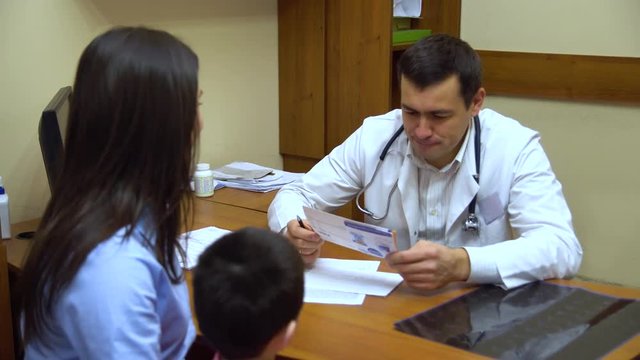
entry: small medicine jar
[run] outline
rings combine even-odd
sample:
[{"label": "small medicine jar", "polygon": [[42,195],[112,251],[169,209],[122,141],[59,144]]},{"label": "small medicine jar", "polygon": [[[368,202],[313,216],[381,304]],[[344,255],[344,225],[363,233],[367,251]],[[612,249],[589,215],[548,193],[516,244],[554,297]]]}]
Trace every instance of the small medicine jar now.
[{"label": "small medicine jar", "polygon": [[196,166],[196,170],[193,177],[194,181],[194,185],[195,195],[199,197],[208,197],[214,195],[214,182],[213,173],[210,169],[210,165],[207,163],[198,163]]}]

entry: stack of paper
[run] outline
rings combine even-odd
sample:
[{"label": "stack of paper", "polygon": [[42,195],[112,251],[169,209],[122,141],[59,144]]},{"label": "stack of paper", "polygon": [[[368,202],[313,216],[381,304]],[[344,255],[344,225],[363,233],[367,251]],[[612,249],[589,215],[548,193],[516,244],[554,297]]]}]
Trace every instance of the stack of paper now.
[{"label": "stack of paper", "polygon": [[398,285],[402,282],[402,278],[399,274],[383,272],[377,272],[380,261],[331,259],[327,258],[321,258],[316,261],[313,268],[305,272],[305,289],[304,302],[313,303],[339,304],[350,305],[361,305],[364,301],[365,295],[386,296]]},{"label": "stack of paper", "polygon": [[[361,305],[364,301],[366,295],[387,296],[396,286],[402,282],[402,278],[399,274],[376,271],[381,262],[368,260],[349,260],[321,258],[316,261],[313,268],[305,271],[305,287],[304,302],[313,303]],[[199,256],[212,244],[231,231],[211,226],[182,234],[179,239],[180,244],[186,252],[186,263],[179,263],[183,268],[189,270],[196,266]]]},{"label": "stack of paper", "polygon": [[[305,302],[356,305],[362,304],[366,295],[386,296],[403,280],[399,274],[376,271],[380,262],[374,261],[327,259],[322,258],[317,260],[313,268],[305,273]],[[391,252],[397,249],[395,231],[373,225],[355,221],[304,206],[303,210],[307,219],[311,224],[314,230],[325,240],[363,253],[372,256],[383,258]]]},{"label": "stack of paper", "polygon": [[222,186],[257,192],[267,192],[276,190],[287,184],[299,179],[304,174],[287,172],[279,170],[268,168],[255,164],[247,162],[234,162],[213,170],[214,177]]},{"label": "stack of paper", "polygon": [[226,234],[230,232],[229,230],[219,228],[211,226],[182,234],[179,239],[179,243],[186,253],[186,264],[181,262],[180,263],[181,267],[188,270],[196,266],[199,257],[206,249],[210,245]]}]

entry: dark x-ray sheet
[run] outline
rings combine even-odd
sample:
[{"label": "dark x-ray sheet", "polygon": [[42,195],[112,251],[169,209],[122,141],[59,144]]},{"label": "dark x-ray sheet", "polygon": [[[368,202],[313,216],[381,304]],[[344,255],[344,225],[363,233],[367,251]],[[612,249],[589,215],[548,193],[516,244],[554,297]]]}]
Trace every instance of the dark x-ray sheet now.
[{"label": "dark x-ray sheet", "polygon": [[506,359],[584,359],[600,358],[640,332],[640,301],[616,298],[578,288],[557,285],[545,282],[535,282],[508,291],[492,286],[485,286],[437,307],[400,321],[395,324],[396,329],[406,333],[442,343],[490,357]]}]

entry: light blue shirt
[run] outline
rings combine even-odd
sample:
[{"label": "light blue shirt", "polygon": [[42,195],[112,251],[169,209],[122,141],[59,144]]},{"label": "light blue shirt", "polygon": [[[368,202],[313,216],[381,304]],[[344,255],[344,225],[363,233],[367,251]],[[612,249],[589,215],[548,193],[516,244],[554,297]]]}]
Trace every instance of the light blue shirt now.
[{"label": "light blue shirt", "polygon": [[138,226],[129,239],[123,239],[124,229],[119,230],[111,238],[97,246],[89,255],[70,284],[62,293],[54,308],[48,345],[37,339],[29,343],[25,350],[26,359],[179,359],[184,357],[196,336],[190,309],[188,291],[184,280],[178,284],[172,284],[167,274],[155,257],[152,248],[144,242],[141,226]]}]

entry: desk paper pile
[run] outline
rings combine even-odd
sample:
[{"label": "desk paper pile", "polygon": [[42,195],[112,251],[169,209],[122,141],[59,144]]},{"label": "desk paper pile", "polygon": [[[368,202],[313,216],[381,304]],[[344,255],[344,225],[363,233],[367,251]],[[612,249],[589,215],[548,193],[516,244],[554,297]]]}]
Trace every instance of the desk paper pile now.
[{"label": "desk paper pile", "polygon": [[[362,304],[366,295],[386,296],[402,281],[402,277],[398,274],[377,271],[380,261],[367,261],[328,259],[320,258],[316,263],[313,268],[305,273],[305,302],[356,305]],[[397,249],[395,232],[385,228],[352,220],[315,209],[303,207],[305,215],[315,231],[325,240],[344,247],[372,256],[383,258],[392,251]]]},{"label": "desk paper pile", "polygon": [[231,232],[228,230],[222,229],[212,226],[211,226],[200,229],[191,231],[191,232],[182,234],[179,239],[180,244],[186,253],[186,264],[181,261],[180,264],[182,268],[189,270],[196,266],[199,257],[204,251],[210,245],[226,234]]},{"label": "desk paper pile", "polygon": [[303,174],[297,173],[293,173],[275,169],[268,168],[255,164],[247,162],[233,162],[213,170],[214,178],[222,185],[227,187],[256,192],[268,192],[279,189],[285,185],[301,178]]},{"label": "desk paper pile", "polygon": [[366,295],[386,296],[397,286],[402,282],[402,278],[399,274],[376,271],[381,262],[366,260],[348,260],[324,258],[319,258],[311,269],[305,271],[305,289],[304,302],[311,303],[339,304],[348,305],[362,305]]},{"label": "desk paper pile", "polygon": [[[305,290],[304,301],[311,303],[342,304],[351,305],[361,305],[364,301],[366,295],[387,296],[402,280],[400,275],[392,273],[378,272],[379,261],[359,260],[349,260],[321,258],[316,261],[313,268],[305,271]],[[186,252],[186,263],[179,263],[183,268],[189,270],[196,266],[199,257],[208,247],[230,231],[225,229],[210,226],[182,234],[179,239],[180,244]]]}]

